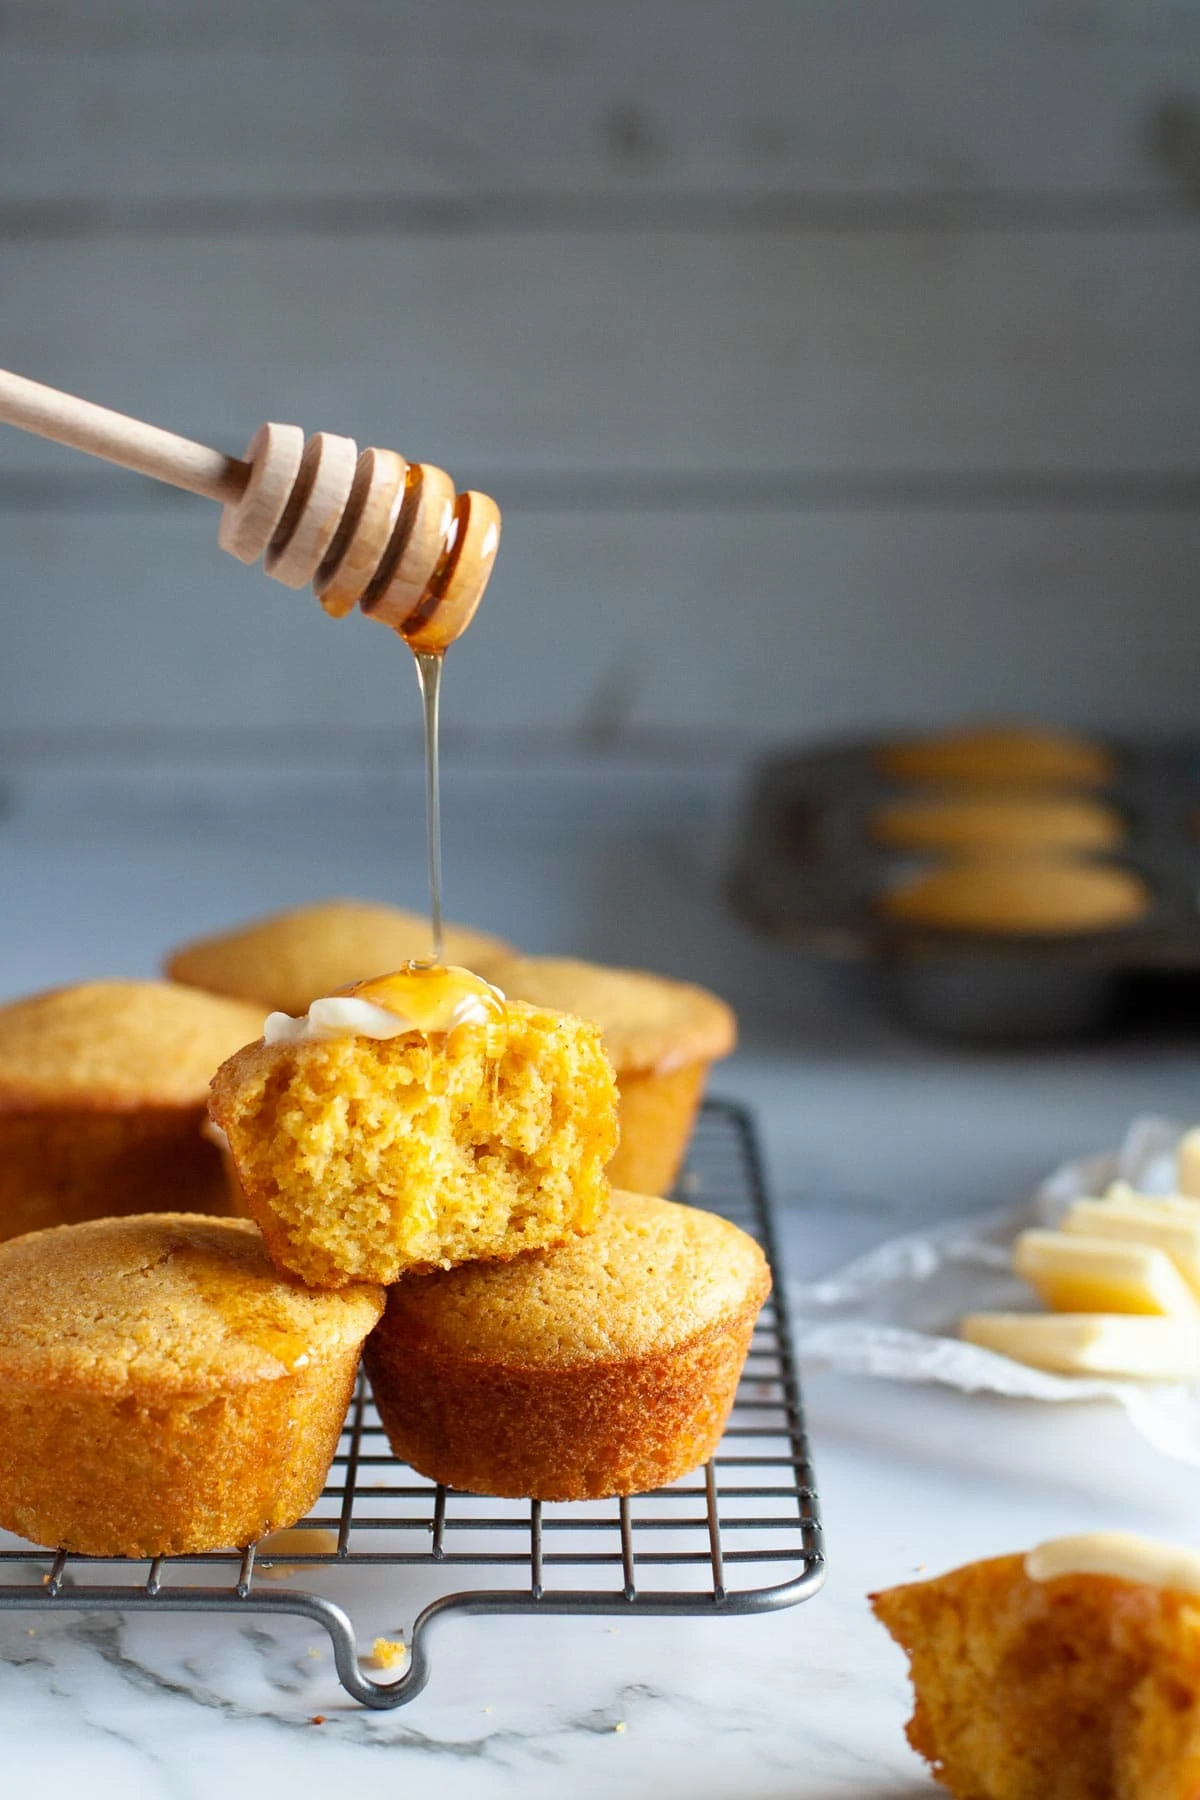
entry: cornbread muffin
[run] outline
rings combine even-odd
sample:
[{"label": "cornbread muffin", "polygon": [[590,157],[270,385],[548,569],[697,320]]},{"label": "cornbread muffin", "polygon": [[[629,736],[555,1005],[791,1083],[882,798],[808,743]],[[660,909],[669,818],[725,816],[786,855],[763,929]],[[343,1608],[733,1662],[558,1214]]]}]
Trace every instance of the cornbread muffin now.
[{"label": "cornbread muffin", "polygon": [[1120,815],[1113,808],[1085,796],[1011,796],[985,791],[976,793],[930,794],[895,800],[877,809],[868,821],[871,838],[883,847],[900,851],[965,853],[977,858],[1025,856],[1039,852],[1105,851],[1117,848],[1127,835]]},{"label": "cornbread muffin", "polygon": [[961,782],[1002,787],[1102,786],[1111,781],[1117,770],[1117,759],[1108,747],[1075,735],[1042,727],[1012,725],[988,725],[940,732],[882,745],[874,756],[876,770],[887,778],[903,782]]},{"label": "cornbread muffin", "polygon": [[701,987],[637,971],[605,967],[567,958],[511,956],[487,961],[482,970],[509,998],[566,1011],[597,1022],[616,1072],[619,1094],[620,1143],[607,1172],[614,1186],[654,1195],[670,1191],[677,1177],[712,1062],[730,1053],[736,1041],[736,1017],[725,1003]]},{"label": "cornbread muffin", "polygon": [[736,1227],[707,1212],[650,1197],[616,1191],[594,1233],[542,1254],[404,1280],[390,1290],[385,1317],[367,1344],[366,1361],[379,1411],[395,1454],[428,1477],[455,1488],[511,1497],[574,1501],[630,1493],[671,1482],[711,1456],[724,1429],[757,1315],[772,1284],[759,1246]]},{"label": "cornbread muffin", "polygon": [[219,1213],[229,1211],[229,1196],[218,1150],[201,1136],[210,1078],[223,1059],[262,1031],[263,1009],[163,983],[107,981],[54,990],[0,1007],[0,1238],[89,1218],[159,1209]]},{"label": "cornbread muffin", "polygon": [[278,1276],[253,1224],[177,1213],[95,1221],[31,1234],[0,1246],[0,1525],[32,1541],[94,1555],[150,1556],[240,1546],[305,1515],[322,1489],[354,1382],[361,1342],[382,1312],[383,1292],[370,1285],[317,1294]]},{"label": "cornbread muffin", "polygon": [[1051,934],[1061,935],[1110,930],[1130,925],[1146,914],[1151,904],[1151,892],[1139,877],[1125,868],[1083,861],[1016,859],[1009,861],[958,862],[922,871],[885,889],[876,899],[877,910],[886,919],[935,930],[1006,935]]},{"label": "cornbread muffin", "polygon": [[1048,1580],[1032,1579],[1024,1557],[1012,1555],[966,1566],[934,1580],[901,1586],[870,1597],[876,1615],[909,1656],[917,1706],[906,1733],[939,1782],[962,1800],[1191,1800],[1200,1792],[1200,1595],[1104,1574],[1075,1573]]},{"label": "cornbread muffin", "polygon": [[[182,947],[169,954],[165,969],[173,980],[212,992],[256,1002],[264,1009],[300,1014],[315,1000],[359,980],[430,955],[431,927],[427,918],[383,904],[349,899],[338,899],[300,907]],[[501,940],[470,928],[448,924],[444,927],[444,961],[474,968],[487,958],[503,954],[509,949]]]},{"label": "cornbread muffin", "polygon": [[246,1203],[276,1263],[314,1285],[335,1286],[354,1280],[394,1281],[407,1270],[443,1267],[474,1258],[511,1256],[592,1228],[608,1196],[604,1168],[616,1143],[616,1086],[595,1025],[543,1009],[510,1003],[500,1026],[468,1025],[446,1032],[408,1030],[385,1039],[347,1034],[312,1041],[263,1043],[245,1048],[221,1067],[213,1082],[210,1114],[227,1135]]}]

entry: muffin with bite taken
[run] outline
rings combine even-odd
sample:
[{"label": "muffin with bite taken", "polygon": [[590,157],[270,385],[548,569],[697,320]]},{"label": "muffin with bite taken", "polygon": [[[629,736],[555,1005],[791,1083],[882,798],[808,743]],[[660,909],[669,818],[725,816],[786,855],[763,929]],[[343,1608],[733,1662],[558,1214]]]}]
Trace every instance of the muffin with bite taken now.
[{"label": "muffin with bite taken", "polygon": [[593,1228],[608,1198],[604,1169],[616,1144],[616,1090],[597,1026],[560,1012],[509,1001],[469,970],[411,967],[315,1002],[303,1018],[272,1014],[262,1042],[243,1049],[217,1070],[210,1103],[211,1116],[227,1137],[245,1202],[278,1266],[317,1286],[360,1280],[391,1282],[408,1273],[547,1247]]},{"label": "muffin with bite taken", "polygon": [[1200,1554],[1121,1532],[1097,1532],[1048,1542],[1026,1555],[1008,1555],[966,1565],[943,1576],[886,1590],[870,1597],[875,1614],[909,1657],[916,1704],[907,1737],[941,1783],[962,1800],[1192,1800],[1200,1790]]}]

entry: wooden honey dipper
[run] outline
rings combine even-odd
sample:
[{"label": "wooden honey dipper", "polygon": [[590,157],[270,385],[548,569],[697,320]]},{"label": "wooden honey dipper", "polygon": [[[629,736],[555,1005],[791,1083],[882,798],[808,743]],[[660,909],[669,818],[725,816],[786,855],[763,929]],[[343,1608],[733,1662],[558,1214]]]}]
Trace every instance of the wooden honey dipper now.
[{"label": "wooden honey dipper", "polygon": [[222,503],[219,545],[247,564],[263,556],[267,575],[295,589],[310,583],[328,614],[340,618],[357,604],[368,616],[394,628],[417,653],[440,654],[467,629],[483,596],[499,544],[500,512],[492,498],[472,490],[457,496],[449,475],[433,465],[414,463],[387,449],[358,450],[352,439],[320,431],[307,440],[297,426],[269,423],[259,427],[242,460],[12,373],[0,370],[0,420]]}]

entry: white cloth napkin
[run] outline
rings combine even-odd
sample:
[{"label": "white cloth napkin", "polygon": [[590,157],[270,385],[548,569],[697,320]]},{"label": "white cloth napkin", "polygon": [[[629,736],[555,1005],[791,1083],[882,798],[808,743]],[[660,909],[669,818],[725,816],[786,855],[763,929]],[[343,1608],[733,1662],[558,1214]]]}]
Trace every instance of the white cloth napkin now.
[{"label": "white cloth napkin", "polygon": [[1123,1406],[1135,1428],[1162,1454],[1200,1467],[1200,1383],[1152,1383],[1057,1375],[1033,1369],[957,1338],[957,1323],[964,1313],[982,1310],[1036,1310],[1031,1291],[1008,1271],[1015,1234],[1029,1226],[1057,1224],[1072,1199],[1102,1194],[1112,1181],[1125,1180],[1142,1193],[1170,1193],[1179,1128],[1164,1119],[1139,1118],[1131,1126],[1119,1151],[1072,1162],[1056,1170],[1024,1205],[946,1224],[886,1242],[821,1282],[790,1286],[797,1353],[804,1365],[911,1382],[935,1381],[968,1392],[980,1391],[1046,1402],[1109,1399]]}]

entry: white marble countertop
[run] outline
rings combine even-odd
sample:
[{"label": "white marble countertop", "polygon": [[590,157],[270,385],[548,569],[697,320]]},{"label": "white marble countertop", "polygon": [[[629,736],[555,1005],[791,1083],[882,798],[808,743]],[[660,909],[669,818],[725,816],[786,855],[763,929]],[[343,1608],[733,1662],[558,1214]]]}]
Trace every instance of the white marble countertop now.
[{"label": "white marble countertop", "polygon": [[[391,1713],[369,1713],[350,1702],[337,1683],[326,1638],[302,1622],[30,1613],[0,1613],[0,1702],[11,1791],[67,1795],[84,1783],[92,1800],[206,1800],[217,1793],[310,1796],[434,1791],[450,1800],[563,1795],[804,1800],[911,1800],[937,1792],[902,1737],[908,1702],[903,1660],[867,1612],[868,1590],[1071,1530],[1108,1524],[1196,1542],[1193,1476],[1164,1464],[1137,1439],[1114,1407],[1045,1408],[814,1376],[805,1385],[828,1533],[829,1577],[824,1591],[799,1607],[762,1617],[695,1621],[455,1618],[433,1639],[431,1682],[414,1702]],[[413,1611],[405,1571],[386,1571],[355,1599],[368,1631],[406,1625]],[[802,1242],[808,1222],[796,1212],[785,1221],[789,1244]]]},{"label": "white marble countertop", "polygon": [[[1065,1531],[1107,1524],[1196,1542],[1193,1476],[1158,1459],[1112,1407],[1045,1408],[812,1375],[805,1389],[828,1535],[829,1583],[810,1603],[765,1617],[707,1621],[455,1618],[433,1639],[431,1682],[413,1703],[390,1714],[365,1713],[341,1693],[326,1640],[303,1623],[0,1612],[0,1702],[8,1791],[121,1800],[204,1800],[221,1792],[293,1797],[437,1792],[444,1797],[564,1796],[906,1800],[937,1792],[902,1737],[908,1702],[903,1660],[867,1613],[868,1590]],[[1059,1054],[969,1055],[909,1040],[870,1009],[855,985],[803,970],[731,935],[714,898],[715,845],[738,772],[717,764],[656,772],[566,770],[538,796],[525,786],[526,827],[516,838],[492,828],[488,779],[461,780],[448,851],[453,911],[536,944],[581,950],[686,971],[731,990],[747,1023],[747,1046],[716,1083],[753,1104],[765,1135],[787,1264],[796,1275],[817,1274],[905,1225],[1013,1197],[1060,1156],[1115,1139],[1126,1117],[1145,1109],[1200,1116],[1195,1045],[1181,1041],[1084,1047]],[[261,773],[90,776],[74,771],[16,776],[0,831],[0,995],[98,973],[148,973],[169,940],[294,898],[344,889],[417,897],[419,860],[399,858],[378,804],[348,807],[335,779],[281,782]],[[404,1572],[386,1571],[357,1593],[367,1632],[407,1626],[413,1610]]]}]

